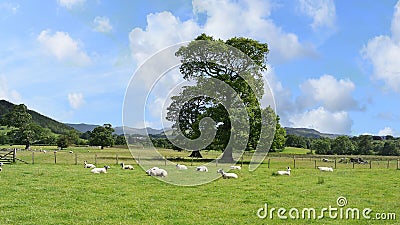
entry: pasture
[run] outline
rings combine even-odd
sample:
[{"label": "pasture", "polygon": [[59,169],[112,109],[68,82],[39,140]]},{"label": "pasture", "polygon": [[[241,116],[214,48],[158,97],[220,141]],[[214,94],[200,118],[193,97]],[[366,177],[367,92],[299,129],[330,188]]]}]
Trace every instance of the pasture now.
[{"label": "pasture", "polygon": [[[57,164],[54,163],[54,154],[49,147],[48,153],[34,152],[35,164],[18,163],[4,166],[0,176],[0,206],[1,224],[236,224],[391,224],[399,223],[400,209],[400,172],[392,162],[388,170],[385,160],[370,170],[363,165],[356,165],[354,170],[350,164],[341,164],[332,172],[322,172],[314,168],[314,158],[296,159],[296,169],[292,168],[291,176],[271,176],[274,171],[283,170],[288,166],[293,167],[293,158],[285,157],[272,157],[268,168],[267,160],[255,171],[249,172],[245,163],[241,171],[232,171],[239,175],[238,179],[220,179],[200,186],[184,187],[171,185],[149,176],[136,164],[134,170],[123,170],[115,163],[124,161],[127,165],[135,162],[127,149],[108,149],[100,150],[84,148],[73,148],[73,155],[66,150],[57,152]],[[319,211],[330,206],[339,208],[336,201],[340,196],[346,197],[348,204],[342,208],[350,207],[359,209],[370,208],[374,211],[370,215],[373,219],[376,213],[396,213],[396,220],[332,219],[325,212],[325,219],[279,219],[277,212],[271,218],[259,219],[256,212],[267,203],[269,208],[301,209],[312,207]],[[187,152],[176,152],[169,150],[160,150],[167,157],[175,157],[192,170],[201,162],[186,160]],[[105,165],[111,166],[107,174],[91,174],[89,169],[83,169],[83,159],[93,163],[96,155],[98,167]],[[18,157],[30,162],[32,155],[31,151],[18,152]],[[175,168],[167,164],[166,170],[171,171],[168,176],[173,176]],[[209,173],[216,174],[217,166],[209,165]],[[319,165],[331,166],[333,164],[317,161]],[[204,152],[204,156],[218,154],[211,152]],[[78,164],[74,165],[77,157]]]}]

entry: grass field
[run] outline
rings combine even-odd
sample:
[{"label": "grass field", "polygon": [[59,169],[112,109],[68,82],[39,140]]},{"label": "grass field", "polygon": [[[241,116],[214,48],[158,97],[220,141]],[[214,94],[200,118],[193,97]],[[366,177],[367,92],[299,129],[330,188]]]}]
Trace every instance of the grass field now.
[{"label": "grass field", "polygon": [[[291,176],[271,176],[274,171],[293,165],[293,158],[271,158],[270,169],[267,163],[262,164],[256,171],[250,172],[245,165],[241,171],[235,171],[240,177],[236,180],[228,180],[220,179],[200,186],[186,187],[171,185],[146,175],[137,164],[134,171],[122,170],[116,163],[115,156],[127,163],[135,163],[127,149],[112,149],[98,150],[83,148],[73,148],[74,154],[66,152],[57,152],[57,164],[54,164],[54,154],[35,152],[35,164],[18,164],[5,165],[0,173],[0,206],[1,224],[322,224],[399,224],[400,208],[400,171],[393,167],[388,169],[384,166],[371,169],[357,165],[354,169],[349,165],[341,165],[332,173],[322,173],[314,168],[314,162],[310,159],[297,159],[297,169],[292,169]],[[364,209],[369,207],[373,210],[370,215],[373,219],[377,213],[396,213],[395,220],[331,219],[326,211],[324,219],[278,219],[277,208],[292,209],[315,208],[318,216],[321,209],[329,206],[343,209],[352,208]],[[84,169],[81,161],[88,157],[91,163],[97,153],[98,167],[109,163],[112,167],[107,174],[91,174],[89,169]],[[270,208],[276,208],[272,219],[268,217],[264,219],[257,218],[256,212],[266,204]],[[180,153],[162,149],[163,154],[179,158],[187,156],[185,152]],[[346,197],[348,204],[340,208],[335,201],[341,196]],[[29,160],[32,152],[20,152],[19,156]],[[216,172],[217,166],[209,165],[210,174]],[[174,168],[168,166],[169,176],[173,176]],[[75,152],[78,157],[78,165],[75,165]],[[191,171],[190,162],[185,162]],[[194,161],[193,167],[199,163]]]}]

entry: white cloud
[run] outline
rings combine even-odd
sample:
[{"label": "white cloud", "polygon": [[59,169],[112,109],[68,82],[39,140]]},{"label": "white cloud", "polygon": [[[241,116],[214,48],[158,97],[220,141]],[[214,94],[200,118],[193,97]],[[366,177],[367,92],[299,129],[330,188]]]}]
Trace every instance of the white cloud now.
[{"label": "white cloud", "polygon": [[317,79],[310,79],[299,86],[303,94],[297,98],[297,102],[301,108],[305,108],[319,104],[320,104],[326,109],[330,111],[340,111],[354,109],[359,109],[359,105],[357,101],[352,97],[352,92],[355,88],[354,83],[348,79],[342,79],[338,80],[334,77],[330,75],[324,75]]},{"label": "white cloud", "polygon": [[38,35],[37,39],[47,54],[54,55],[58,60],[75,65],[81,66],[88,65],[91,61],[89,57],[81,48],[78,41],[76,41],[70,37],[68,33],[58,31],[53,34],[48,30],[44,30]]},{"label": "white cloud", "polygon": [[13,103],[21,103],[22,101],[21,95],[15,90],[11,89],[9,89],[6,77],[4,75],[0,75],[0,99],[1,99],[9,101]]},{"label": "white cloud", "polygon": [[297,127],[310,128],[315,129],[321,132],[327,133],[344,134],[349,134],[351,131],[352,121],[349,116],[347,112],[343,111],[335,112],[330,112],[323,108],[324,107],[319,107],[319,108],[308,111],[304,113],[292,115],[290,119],[289,119],[293,127]]},{"label": "white cloud", "polygon": [[391,28],[392,36],[381,35],[373,38],[368,41],[367,45],[362,48],[361,53],[364,59],[372,63],[373,69],[373,73],[372,77],[378,80],[382,80],[386,86],[387,89],[392,90],[396,92],[400,92],[400,21],[400,0],[395,7],[395,11],[393,16]]},{"label": "white cloud", "polygon": [[113,28],[112,25],[111,25],[108,17],[101,17],[97,16],[99,17],[95,17],[94,21],[93,21],[95,26],[95,30],[99,32],[106,33],[111,32]]},{"label": "white cloud", "polygon": [[20,7],[20,5],[16,3],[4,2],[5,3],[0,3],[0,10],[4,9],[5,10],[15,15],[18,11]]},{"label": "white cloud", "polygon": [[129,34],[130,45],[133,58],[139,63],[155,52],[170,45],[186,41],[190,41],[200,34],[203,33],[219,38],[226,39],[237,36],[246,36],[269,44],[270,48],[270,59],[277,61],[287,60],[299,57],[314,55],[315,51],[313,47],[304,43],[299,42],[297,35],[285,32],[282,28],[277,26],[269,17],[272,9],[268,1],[254,0],[245,0],[241,1],[223,0],[218,1],[206,0],[194,0],[192,3],[195,18],[200,18],[200,15],[206,15],[205,22],[194,19],[182,21],[170,12],[164,12],[147,15],[147,25],[145,29],[135,28]]},{"label": "white cloud", "polygon": [[333,0],[299,0],[301,12],[310,17],[313,19],[311,26],[313,30],[317,30],[320,28],[334,28],[335,24],[336,16],[336,12],[335,5]]},{"label": "white cloud", "polygon": [[87,0],[58,0],[59,5],[60,5],[66,8],[71,9],[75,6],[77,5],[81,5]]},{"label": "white cloud", "polygon": [[385,127],[384,129],[380,130],[379,129],[378,136],[381,136],[392,135],[393,137],[394,133],[393,129],[389,127]]},{"label": "white cloud", "polygon": [[73,109],[77,109],[81,107],[85,102],[84,97],[82,93],[72,93],[68,94],[68,100],[70,105]]}]

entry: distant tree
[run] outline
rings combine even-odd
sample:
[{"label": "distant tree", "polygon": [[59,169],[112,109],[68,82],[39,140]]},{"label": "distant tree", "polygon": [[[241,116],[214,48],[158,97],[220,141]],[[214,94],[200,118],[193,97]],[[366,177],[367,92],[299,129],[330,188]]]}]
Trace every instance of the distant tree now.
[{"label": "distant tree", "polygon": [[296,135],[292,134],[288,134],[286,137],[286,141],[285,145],[288,147],[294,147],[303,148],[307,148],[307,139],[301,136]]},{"label": "distant tree", "polygon": [[114,139],[115,145],[126,145],[126,143],[125,136],[123,135],[119,135],[115,134],[113,135]]},{"label": "distant tree", "polygon": [[371,152],[373,149],[372,140],[373,142],[372,136],[370,135],[361,135],[358,137],[357,146],[357,154],[366,155],[371,154]]},{"label": "distant tree", "polygon": [[73,144],[77,144],[79,137],[78,133],[74,130],[69,130],[67,133],[59,136],[57,142],[58,147],[62,148],[60,149],[66,148]]},{"label": "distant tree", "polygon": [[43,128],[36,124],[32,123],[32,116],[28,112],[27,107],[23,104],[15,105],[12,111],[4,115],[1,120],[1,124],[13,129],[6,135],[12,140],[16,143],[25,145],[25,149],[29,149],[31,144],[39,141],[43,136]]},{"label": "distant tree", "polygon": [[103,126],[99,126],[93,129],[89,141],[90,145],[95,146],[101,146],[101,149],[104,149],[104,147],[109,146],[113,146],[114,144],[114,139],[112,134],[114,131],[114,130],[111,125],[112,124],[104,124]]},{"label": "distant tree", "polygon": [[381,150],[380,155],[389,156],[398,156],[399,154],[399,150],[397,145],[396,147],[396,142],[391,140],[389,141],[385,141],[383,148]]},{"label": "distant tree", "polygon": [[83,133],[80,134],[82,135],[78,136],[82,139],[89,140],[90,139],[91,131],[87,131]]},{"label": "distant tree", "polygon": [[349,138],[348,136],[339,136],[335,138],[332,144],[331,149],[334,155],[335,154],[341,155],[346,154],[354,154],[355,152],[355,147],[352,142]]},{"label": "distant tree", "polygon": [[276,119],[276,128],[273,141],[271,147],[271,149],[272,151],[283,150],[285,147],[286,138],[285,140],[286,133],[286,130],[282,127],[281,126],[279,122],[280,122],[280,118],[277,114]]},{"label": "distant tree", "polygon": [[313,151],[314,149],[316,154],[321,154],[325,155],[328,154],[332,154],[331,147],[331,143],[329,139],[314,139],[311,144],[311,148]]}]

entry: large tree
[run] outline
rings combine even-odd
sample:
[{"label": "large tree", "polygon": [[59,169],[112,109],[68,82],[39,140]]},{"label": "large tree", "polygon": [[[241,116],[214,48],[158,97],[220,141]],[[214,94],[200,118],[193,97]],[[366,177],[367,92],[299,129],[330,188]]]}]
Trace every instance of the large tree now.
[{"label": "large tree", "polygon": [[[259,143],[262,124],[262,113],[267,113],[273,125],[270,129],[275,129],[276,118],[269,113],[274,110],[262,109],[259,102],[264,93],[264,85],[261,72],[266,70],[266,57],[269,51],[267,44],[246,38],[232,38],[226,41],[216,40],[212,37],[202,34],[186,46],[182,47],[175,54],[181,61],[180,72],[185,80],[195,81],[195,86],[185,86],[179,95],[172,97],[172,102],[168,108],[167,119],[174,122],[173,129],[181,131],[177,139],[183,136],[189,139],[208,139],[207,135],[203,138],[202,133],[215,134],[215,138],[209,146],[225,151],[221,160],[233,161],[233,148],[245,142],[245,150],[255,149]],[[214,120],[214,124],[209,120],[203,120],[210,117]],[[226,88],[218,82],[222,82],[230,87]],[[233,49],[239,52],[246,57],[237,54]],[[243,113],[247,113],[247,117],[243,118]],[[188,150],[200,150],[197,145],[195,149]],[[248,127],[247,133],[245,123]],[[231,93],[229,88],[233,90]]]},{"label": "large tree", "polygon": [[114,131],[114,130],[111,125],[112,124],[104,124],[103,126],[99,126],[93,129],[93,131],[91,132],[89,141],[90,145],[95,146],[101,146],[101,149],[104,149],[104,147],[109,146],[113,146],[114,144],[114,138],[112,134]]},{"label": "large tree", "polygon": [[31,144],[40,141],[43,136],[44,131],[42,127],[32,122],[32,116],[28,112],[28,108],[23,104],[15,105],[12,111],[4,115],[1,121],[1,124],[13,129],[7,134],[14,143],[25,144],[25,149],[29,149]]}]

